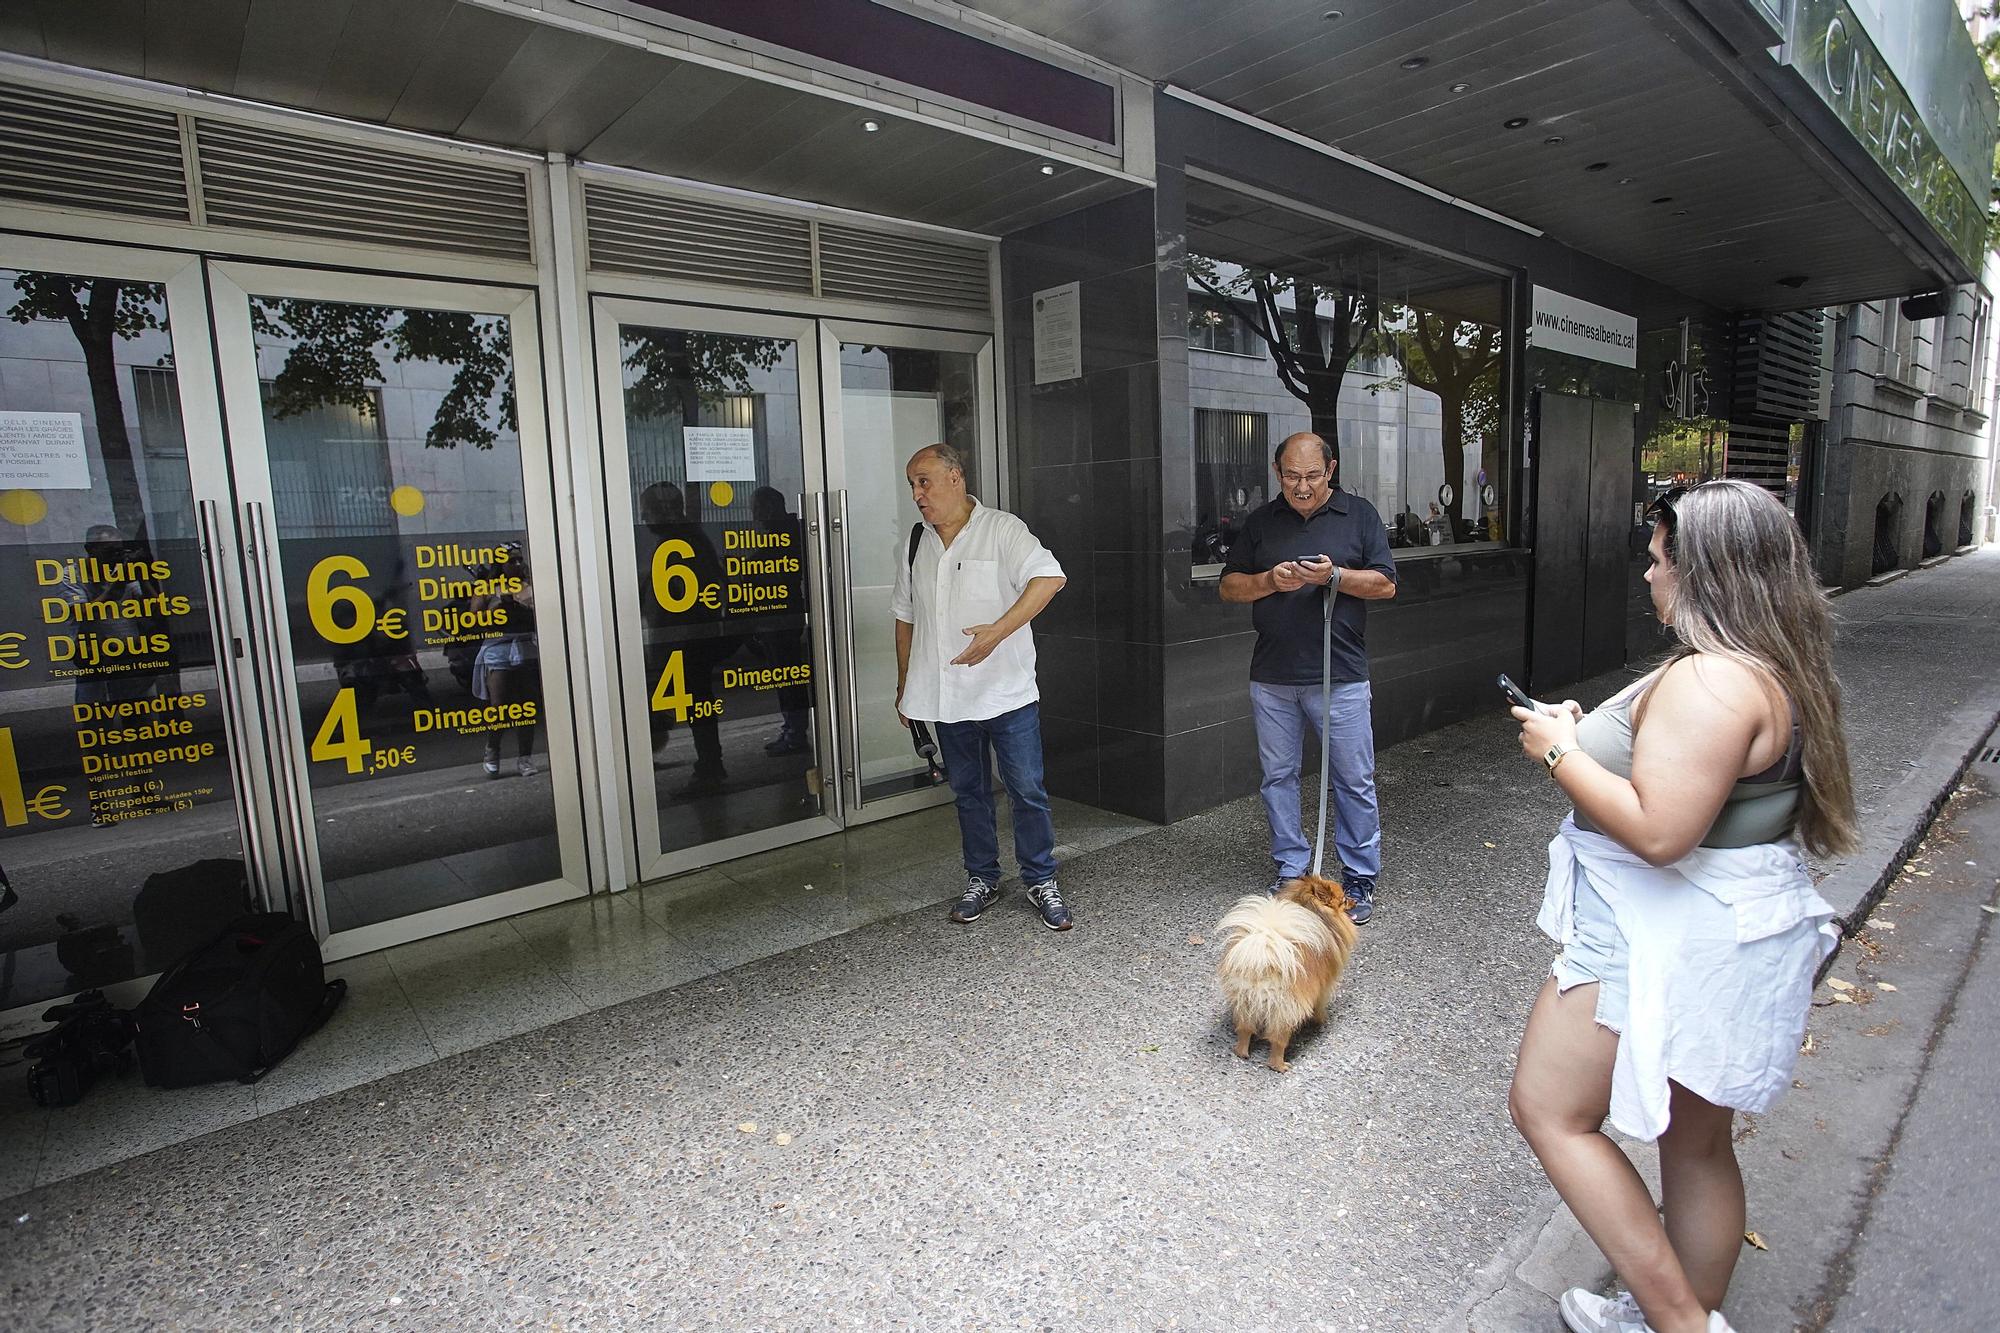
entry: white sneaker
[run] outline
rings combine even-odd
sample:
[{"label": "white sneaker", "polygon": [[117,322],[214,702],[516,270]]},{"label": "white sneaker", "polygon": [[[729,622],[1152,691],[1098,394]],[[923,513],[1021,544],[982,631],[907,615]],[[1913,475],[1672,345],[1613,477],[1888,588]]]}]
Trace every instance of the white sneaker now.
[{"label": "white sneaker", "polygon": [[1560,1300],[1560,1311],[1565,1326],[1573,1333],[1651,1333],[1637,1303],[1628,1291],[1621,1289],[1612,1297],[1601,1296],[1580,1287],[1573,1287],[1564,1292]]},{"label": "white sneaker", "polygon": [[[1653,1333],[1636,1301],[1627,1290],[1619,1289],[1613,1297],[1603,1297],[1579,1287],[1566,1290],[1560,1301],[1560,1310],[1565,1325],[1573,1333]],[[1718,1309],[1708,1315],[1707,1333],[1737,1333]]]}]

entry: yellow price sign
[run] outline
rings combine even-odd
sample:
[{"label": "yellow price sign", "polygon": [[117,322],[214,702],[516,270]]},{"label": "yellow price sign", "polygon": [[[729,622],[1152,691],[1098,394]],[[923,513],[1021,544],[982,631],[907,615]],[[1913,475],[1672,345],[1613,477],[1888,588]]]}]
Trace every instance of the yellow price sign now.
[{"label": "yellow price sign", "polygon": [[[348,555],[329,555],[315,564],[308,578],[307,603],[311,623],[321,638],[338,646],[361,642],[375,629],[377,614],[375,604],[366,591],[352,583],[334,584],[332,580],[339,575],[352,580],[369,577],[368,567],[358,558]],[[335,614],[336,609],[345,607],[348,623],[342,624]]]},{"label": "yellow price sign", "polygon": [[362,773],[364,763],[373,751],[372,743],[360,736],[356,696],[353,687],[344,687],[339,690],[311,744],[310,757],[314,762],[344,761],[348,774]]},{"label": "yellow price sign", "polygon": [[0,727],[0,823],[7,827],[18,827],[27,823],[30,815],[52,822],[66,818],[70,811],[60,801],[67,792],[67,787],[59,784],[46,785],[29,798],[24,791],[18,767],[12,729]]},{"label": "yellow price sign", "polygon": [[702,588],[695,570],[684,562],[694,557],[694,547],[684,539],[672,538],[661,542],[656,548],[651,561],[651,581],[656,602],[667,612],[675,614],[688,610],[698,602],[711,610],[719,608],[722,601],[720,586],[712,584]]}]

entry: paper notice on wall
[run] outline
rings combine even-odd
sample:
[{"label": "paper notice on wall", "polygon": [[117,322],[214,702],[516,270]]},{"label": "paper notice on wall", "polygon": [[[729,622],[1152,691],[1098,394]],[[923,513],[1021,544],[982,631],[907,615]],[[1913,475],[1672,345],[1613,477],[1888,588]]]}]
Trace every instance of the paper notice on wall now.
[{"label": "paper notice on wall", "polygon": [[1036,292],[1033,296],[1034,383],[1038,385],[1078,378],[1083,374],[1080,328],[1080,284],[1072,283]]},{"label": "paper notice on wall", "polygon": [[685,427],[683,433],[687,480],[695,482],[726,481],[755,481],[756,475],[755,429],[744,427]]},{"label": "paper notice on wall", "polygon": [[92,484],[81,413],[0,411],[0,488],[46,490],[88,490]]}]

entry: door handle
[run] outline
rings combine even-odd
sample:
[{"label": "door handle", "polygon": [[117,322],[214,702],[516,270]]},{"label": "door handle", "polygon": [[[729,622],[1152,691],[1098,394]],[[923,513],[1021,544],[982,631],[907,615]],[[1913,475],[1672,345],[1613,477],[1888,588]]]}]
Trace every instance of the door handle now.
[{"label": "door handle", "polygon": [[294,730],[279,645],[288,623],[274,586],[270,566],[276,561],[276,539],[264,504],[252,501],[244,505],[248,543],[244,565],[254,583],[253,611],[262,614],[258,637],[267,649],[261,654],[270,718],[280,749],[271,766],[278,790],[280,815],[289,834],[290,878],[298,892],[297,905],[311,908],[308,840],[312,831],[298,787],[295,765],[300,752],[299,734]]},{"label": "door handle", "polygon": [[[826,491],[809,492],[812,515],[807,524],[816,558],[819,583],[823,591],[826,619],[821,623],[830,626],[839,610],[839,592],[835,585],[831,552],[829,505]],[[847,785],[845,759],[850,747],[842,726],[841,711],[830,687],[826,696],[832,716],[828,730],[833,742],[827,771],[832,781],[832,808],[837,815],[846,808]],[[827,651],[823,667],[837,675],[833,665],[839,658],[839,644],[829,627],[824,635]]]},{"label": "door handle", "polygon": [[248,804],[252,788],[246,779],[250,771],[240,740],[241,727],[232,724],[232,719],[240,720],[245,697],[239,683],[237,660],[243,644],[237,635],[219,548],[220,520],[216,501],[200,500],[196,506],[198,552],[203,584],[209,603],[214,662],[225,733],[225,745],[241,842],[249,867],[261,869],[262,855],[253,839]]},{"label": "door handle", "polygon": [[852,789],[851,803],[858,810],[865,805],[859,762],[861,721],[859,714],[855,664],[859,659],[854,622],[850,524],[847,489],[837,491],[838,501],[831,528],[838,534],[840,564],[838,587],[848,669],[841,673],[847,707],[846,712],[854,732],[852,755],[843,756],[854,766],[843,768],[843,774]]}]

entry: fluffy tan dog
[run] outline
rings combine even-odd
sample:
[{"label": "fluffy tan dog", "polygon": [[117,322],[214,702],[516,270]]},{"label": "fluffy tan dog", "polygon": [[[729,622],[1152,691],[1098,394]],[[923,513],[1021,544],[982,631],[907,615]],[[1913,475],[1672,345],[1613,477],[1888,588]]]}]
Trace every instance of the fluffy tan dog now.
[{"label": "fluffy tan dog", "polygon": [[1287,1072],[1286,1049],[1295,1031],[1309,1020],[1325,1022],[1329,1000],[1356,942],[1357,930],[1346,914],[1346,898],[1340,884],[1321,877],[1308,876],[1288,881],[1274,898],[1259,894],[1242,897],[1216,927],[1225,947],[1217,971],[1236,1026],[1235,1055],[1247,1059],[1252,1038],[1261,1034],[1270,1043],[1269,1068]]}]

